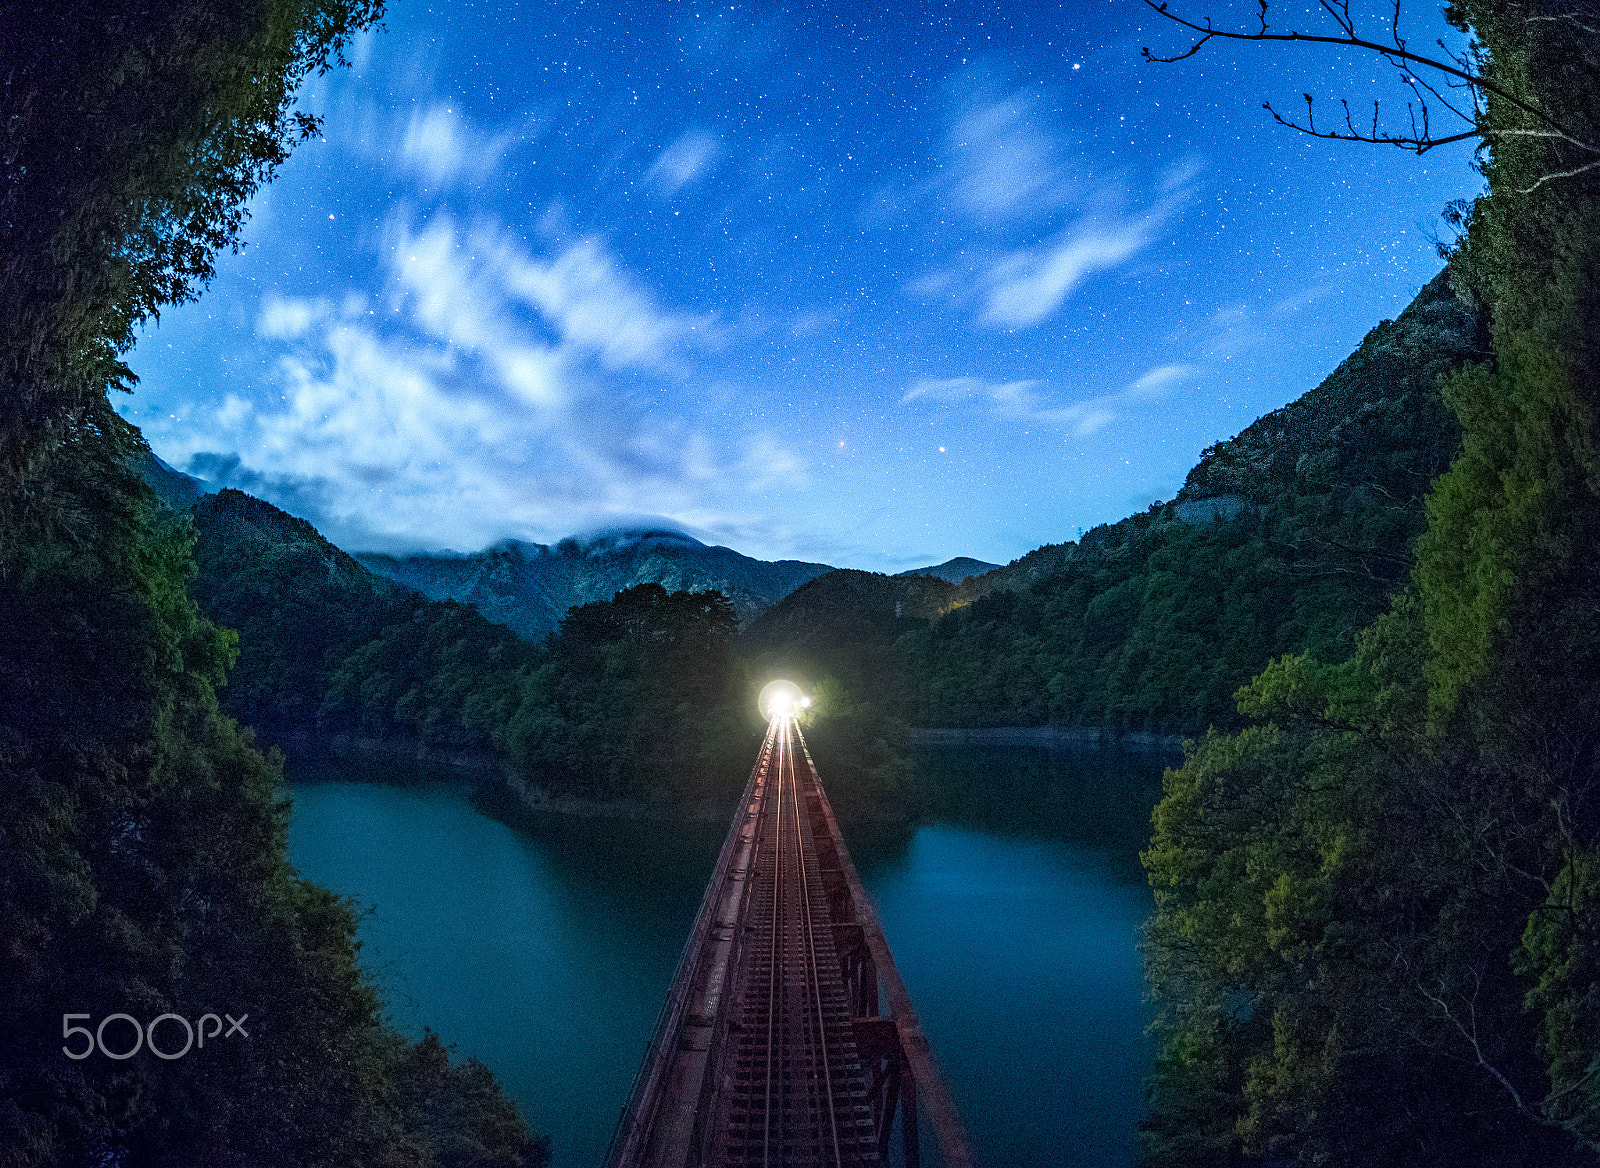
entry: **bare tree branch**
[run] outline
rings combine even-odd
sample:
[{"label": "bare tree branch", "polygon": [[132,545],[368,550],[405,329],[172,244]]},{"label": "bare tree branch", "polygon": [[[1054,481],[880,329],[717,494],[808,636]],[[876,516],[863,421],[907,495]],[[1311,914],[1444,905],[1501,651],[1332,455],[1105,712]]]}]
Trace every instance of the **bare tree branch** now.
[{"label": "bare tree branch", "polygon": [[[1313,97],[1306,93],[1307,122],[1284,116],[1268,102],[1262,105],[1279,124],[1316,138],[1393,145],[1420,155],[1436,147],[1460,141],[1515,136],[1535,136],[1566,143],[1590,155],[1600,155],[1600,145],[1566,126],[1540,107],[1483,77],[1476,51],[1457,55],[1439,40],[1440,56],[1427,56],[1411,50],[1400,30],[1400,0],[1394,0],[1387,43],[1367,38],[1358,31],[1347,0],[1318,0],[1321,8],[1338,28],[1338,35],[1271,31],[1268,0],[1257,0],[1257,27],[1253,32],[1219,28],[1207,16],[1202,23],[1171,11],[1166,0],[1143,0],[1154,11],[1198,36],[1183,53],[1162,57],[1143,47],[1144,60],[1169,64],[1192,57],[1211,40],[1324,44],[1379,54],[1401,73],[1400,79],[1416,99],[1407,105],[1409,133],[1396,133],[1380,128],[1379,103],[1374,101],[1371,127],[1357,126],[1347,101],[1343,103],[1345,130],[1315,126]],[[1523,112],[1543,128],[1500,129],[1487,126],[1483,95],[1490,95]],[[1467,130],[1436,137],[1431,123],[1430,100],[1469,124]],[[1541,177],[1525,194],[1547,181],[1578,176],[1600,166],[1600,156],[1596,161]],[[1583,32],[1597,33],[1570,13],[1557,16],[1528,18],[1562,21]],[[1423,79],[1411,65],[1434,71],[1449,79],[1444,87]],[[1470,105],[1446,96],[1445,89],[1464,89],[1471,96]]]},{"label": "bare tree branch", "polygon": [[1529,187],[1521,189],[1518,193],[1523,194],[1530,193],[1547,182],[1557,179],[1574,177],[1600,167],[1600,158],[1570,170],[1543,175]]},{"label": "bare tree branch", "polygon": [[1541,1125],[1564,1130],[1575,1136],[1592,1151],[1600,1151],[1600,1143],[1578,1131],[1571,1125],[1554,1118],[1545,1110],[1553,1101],[1584,1083],[1600,1069],[1600,1061],[1593,1065],[1576,1083],[1557,1091],[1552,1091],[1535,1107],[1526,1102],[1511,1080],[1486,1057],[1479,1040],[1476,1013],[1476,1001],[1481,985],[1481,978],[1476,968],[1471,970],[1474,986],[1471,995],[1461,995],[1467,1010],[1466,1022],[1454,1014],[1443,996],[1447,989],[1443,982],[1439,982],[1439,994],[1434,994],[1424,987],[1420,979],[1414,983],[1419,994],[1434,1005],[1470,1047],[1477,1065],[1490,1074],[1509,1095],[1516,1110],[1527,1118]]},{"label": "bare tree branch", "polygon": [[1471,1048],[1479,1066],[1495,1078],[1510,1096],[1517,1110],[1529,1119],[1546,1124],[1553,1123],[1549,1118],[1526,1103],[1514,1084],[1485,1057],[1478,1036],[1475,1004],[1481,981],[1477,971],[1472,969],[1474,988],[1472,995],[1464,999],[1468,1013],[1467,1023],[1456,1017],[1443,997],[1445,986],[1441,980],[1438,995],[1427,990],[1419,980],[1416,984],[1419,993],[1438,1008],[1446,1021],[1452,1025]]}]

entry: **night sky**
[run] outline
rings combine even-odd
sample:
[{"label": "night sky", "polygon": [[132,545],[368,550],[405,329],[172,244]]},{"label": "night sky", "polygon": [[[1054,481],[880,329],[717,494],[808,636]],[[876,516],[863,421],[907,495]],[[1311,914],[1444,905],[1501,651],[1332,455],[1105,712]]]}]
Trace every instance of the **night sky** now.
[{"label": "night sky", "polygon": [[[347,550],[476,549],[506,536],[542,541],[644,523],[666,525],[753,555],[890,571],[965,555],[1001,562],[1173,496],[1203,449],[1314,386],[1383,318],[1396,316],[1441,265],[1430,239],[1444,203],[1481,190],[1468,143],[1426,154],[1310,139],[1274,125],[1260,104],[1405,103],[1396,71],[1381,61],[1309,48],[1213,45],[1180,65],[1143,63],[1139,46],[1181,51],[1186,39],[1137,0],[991,4],[393,3],[383,29],[360,37],[348,68],[309,83],[300,104],[326,121],[253,203],[244,254],[224,257],[209,293],[146,329],[130,361],[142,384],[118,404],[167,463],[301,514]],[[1447,32],[1430,6],[1406,13],[1417,47]],[[1309,31],[1318,18],[1303,5],[1282,7],[1281,23]]]}]

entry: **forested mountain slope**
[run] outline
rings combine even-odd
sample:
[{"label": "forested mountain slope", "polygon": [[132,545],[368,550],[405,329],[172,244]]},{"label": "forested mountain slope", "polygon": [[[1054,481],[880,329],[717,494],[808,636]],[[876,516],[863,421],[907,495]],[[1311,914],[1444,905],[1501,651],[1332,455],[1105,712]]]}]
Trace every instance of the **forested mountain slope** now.
[{"label": "forested mountain slope", "polygon": [[434,601],[368,571],[304,521],[231,488],[202,498],[189,509],[198,537],[192,595],[209,618],[237,632],[238,657],[222,696],[225,710],[298,750],[306,735],[354,734],[409,751],[421,746],[437,756],[493,755],[545,793],[609,800],[659,800],[700,807],[733,797],[754,743],[745,676],[731,652],[738,618],[718,592],[670,592],[651,582],[568,611],[552,637],[536,645],[456,601]]},{"label": "forested mountain slope", "polygon": [[[0,15],[0,473],[0,1045],[0,1160],[9,1168],[79,1168],[84,1165],[273,1165],[277,1168],[534,1168],[548,1159],[482,1063],[452,1058],[431,1034],[414,1043],[386,1024],[382,1005],[357,957],[356,913],[348,900],[300,878],[285,857],[286,819],[279,763],[217,707],[234,643],[188,596],[194,530],[163,508],[132,466],[151,457],[138,431],[115,413],[109,395],[137,381],[123,360],[143,322],[204,290],[217,250],[237,244],[249,201],[315,123],[295,99],[300,82],[339,62],[382,6],[362,0],[251,4],[205,0],[168,4],[66,1],[47,7],[7,2]],[[179,1021],[212,1041],[179,1057]],[[205,1015],[237,1017],[243,1034],[207,1030]],[[108,1022],[100,1052],[81,1046]]]},{"label": "forested mountain slope", "polygon": [[916,721],[928,725],[1062,724],[1191,733],[1237,721],[1232,694],[1273,656],[1290,651],[1344,654],[1409,573],[1412,543],[1424,526],[1423,495],[1459,448],[1460,430],[1440,397],[1439,378],[1485,353],[1484,324],[1455,295],[1441,272],[1396,321],[1383,321],[1319,387],[1205,452],[1175,501],[1089,532],[1075,543],[1050,545],[958,587],[959,607],[901,641],[906,667],[917,680]]},{"label": "forested mountain slope", "polygon": [[854,632],[886,629],[898,621],[910,625],[932,619],[948,609],[958,595],[956,586],[936,577],[918,574],[892,576],[853,570],[836,570],[797,589],[751,623],[744,634],[745,645],[765,651],[827,643],[849,637]]},{"label": "forested mountain slope", "polygon": [[535,650],[459,603],[431,601],[367,569],[367,563],[540,633],[556,628],[573,593],[609,601],[622,581],[655,575],[690,593],[692,581],[736,579],[746,601],[741,653],[761,668],[809,670],[840,685],[852,700],[897,723],[970,726],[1050,723],[1189,733],[1237,721],[1231,695],[1272,656],[1289,650],[1342,653],[1406,574],[1426,484],[1446,467],[1459,435],[1439,396],[1437,378],[1482,351],[1482,324],[1454,297],[1442,272],[1395,322],[1385,322],[1319,387],[1206,452],[1177,500],[956,584],[922,572],[891,577],[796,562],[765,563],[671,533],[647,532],[551,547],[511,543],[463,557],[349,557],[303,522],[234,490],[189,502],[200,535],[195,596],[209,616],[241,633],[241,655],[223,699],[229,711],[270,731],[292,727],[418,735],[439,746],[488,748],[506,716],[513,676],[537,657]]},{"label": "forested mountain slope", "polygon": [[230,489],[198,499],[190,511],[199,537],[196,546],[197,574],[189,590],[208,617],[239,634],[238,658],[221,695],[225,710],[273,738],[307,732],[357,731],[378,737],[403,736],[437,748],[492,749],[491,707],[512,676],[536,656],[535,648],[461,604],[431,600],[374,574],[326,540],[308,523],[242,492]]},{"label": "forested mountain slope", "polygon": [[935,577],[958,585],[970,577],[978,576],[997,569],[999,565],[966,557],[957,557],[940,564],[896,573],[901,576],[922,575]]},{"label": "forested mountain slope", "polygon": [[[1463,215],[1451,271],[1491,321],[1489,354],[1443,378],[1443,395],[1460,427],[1459,454],[1428,488],[1411,574],[1348,649],[1341,640],[1274,659],[1239,693],[1244,729],[1195,741],[1181,767],[1168,771],[1145,860],[1158,907],[1145,932],[1158,1050],[1144,1135],[1152,1168],[1295,1164],[1544,1168],[1600,1164],[1600,502],[1600,169],[1588,161],[1600,140],[1600,5],[1460,1],[1446,15],[1474,44],[1453,62],[1482,76],[1475,116],[1487,192]],[[1190,480],[1194,497],[1258,499],[1289,486],[1289,500],[1310,514],[1313,559],[1358,567],[1363,528],[1324,519],[1324,499],[1378,520],[1375,485],[1308,489],[1264,443],[1243,443]],[[1319,454],[1285,426],[1280,448],[1314,465]],[[1356,450],[1365,466],[1426,469]],[[1575,162],[1567,143],[1584,143],[1585,162]]]},{"label": "forested mountain slope", "polygon": [[914,708],[917,680],[907,672],[898,640],[922,628],[953,604],[958,590],[948,581],[921,574],[892,576],[841,569],[810,581],[757,618],[741,635],[739,649],[753,678],[788,677],[813,696],[808,733],[817,762],[828,773],[830,790],[847,801],[870,801],[882,806],[896,806],[907,775],[907,725]]}]

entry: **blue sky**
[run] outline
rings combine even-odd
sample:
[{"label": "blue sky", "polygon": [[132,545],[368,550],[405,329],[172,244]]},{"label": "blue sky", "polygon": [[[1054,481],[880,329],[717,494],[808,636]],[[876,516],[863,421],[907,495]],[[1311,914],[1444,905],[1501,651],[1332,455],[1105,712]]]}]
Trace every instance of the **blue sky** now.
[{"label": "blue sky", "polygon": [[[1273,125],[1260,103],[1405,101],[1389,65],[1308,48],[1212,45],[1181,65],[1143,63],[1139,47],[1183,48],[1184,40],[1138,0],[992,4],[394,3],[382,29],[360,37],[352,62],[308,86],[301,105],[325,117],[324,138],[304,144],[253,205],[243,254],[224,258],[208,294],[146,328],[130,361],[142,384],[118,405],[169,464],[274,501],[351,550],[473,550],[506,536],[543,541],[643,522],[664,523],[753,555],[890,571],[966,554],[999,563],[1173,496],[1202,449],[1313,387],[1383,318],[1395,316],[1440,266],[1428,237],[1445,202],[1482,189],[1466,144],[1425,155],[1310,139]],[[1408,13],[1416,44],[1444,32],[1431,8]],[[1284,6],[1282,23],[1310,29],[1311,8]]]}]

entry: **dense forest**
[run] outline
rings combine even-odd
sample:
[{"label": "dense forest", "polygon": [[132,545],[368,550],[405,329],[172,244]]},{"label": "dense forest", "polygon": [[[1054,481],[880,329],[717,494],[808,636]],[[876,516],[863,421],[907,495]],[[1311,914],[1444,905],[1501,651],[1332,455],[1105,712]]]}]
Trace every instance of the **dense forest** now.
[{"label": "dense forest", "polygon": [[[173,518],[133,469],[149,452],[107,397],[134,380],[122,360],[140,323],[203,289],[217,249],[237,244],[245,202],[315,123],[289,111],[298,83],[337,62],[353,33],[379,16],[375,2],[176,2],[0,6],[0,351],[0,759],[0,1165],[117,1164],[483,1166],[539,1165],[547,1157],[481,1063],[457,1060],[431,1035],[412,1043],[385,1025],[375,990],[356,960],[354,906],[297,876],[286,861],[280,763],[217,705],[238,638],[203,615],[186,590],[195,569],[193,525]],[[167,1018],[158,1038],[168,1052],[182,1045],[182,1028],[227,1014],[246,1024],[181,1057],[157,1057],[130,1029]],[[106,1049],[134,1051],[124,1059],[71,1053],[109,1018]]]},{"label": "dense forest", "polygon": [[1443,378],[1443,396],[1460,427],[1460,451],[1425,496],[1425,524],[1398,593],[1347,649],[1337,638],[1278,656],[1239,692],[1243,729],[1205,735],[1167,777],[1146,862],[1159,904],[1147,938],[1160,1046],[1146,1146],[1154,1165],[1265,1163],[1523,1165],[1594,1163],[1600,1154],[1600,803],[1600,690],[1595,681],[1600,639],[1600,458],[1595,449],[1600,299],[1600,172],[1585,164],[1600,136],[1600,22],[1593,6],[1463,2],[1448,13],[1477,39],[1471,62],[1487,81],[1481,164],[1489,188],[1464,217],[1449,269],[1457,293],[1486,317],[1491,351]]},{"label": "dense forest", "polygon": [[235,489],[206,495],[166,496],[176,521],[188,520],[195,534],[196,571],[188,590],[208,618],[238,633],[237,658],[220,693],[223,711],[287,748],[375,750],[512,771],[550,793],[602,800],[649,800],[676,807],[734,800],[762,733],[749,698],[744,664],[733,651],[739,622],[729,601],[718,592],[669,592],[657,583],[634,585],[608,600],[572,607],[552,635],[533,643],[454,600],[434,601],[369,571],[301,520]]},{"label": "dense forest", "polygon": [[787,677],[802,685],[814,698],[806,717],[811,751],[834,799],[904,810],[910,759],[907,733],[914,711],[915,679],[908,670],[900,646],[901,638],[922,628],[954,602],[956,587],[934,576],[892,576],[840,569],[810,581],[756,619],[740,641],[752,676]]},{"label": "dense forest", "polygon": [[239,653],[221,695],[225,711],[271,740],[286,744],[303,734],[351,734],[378,740],[408,739],[439,755],[493,752],[502,711],[519,675],[538,657],[535,647],[458,602],[430,600],[373,574],[321,537],[310,525],[242,492],[227,490],[190,501],[186,511],[196,533],[196,573],[189,590],[207,616],[239,634]]}]

